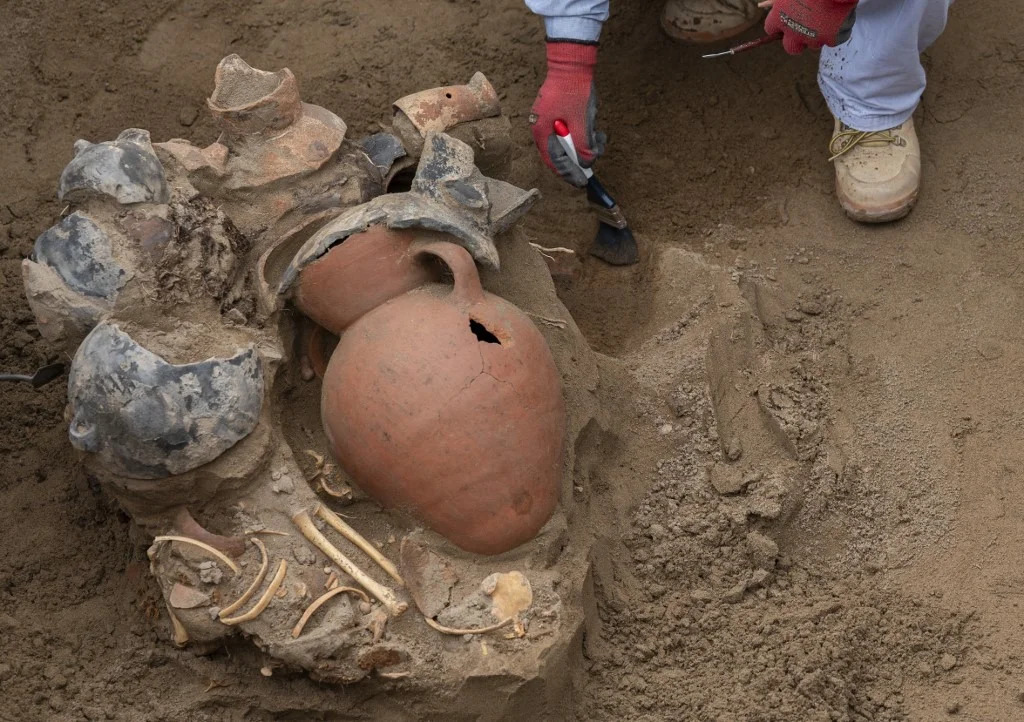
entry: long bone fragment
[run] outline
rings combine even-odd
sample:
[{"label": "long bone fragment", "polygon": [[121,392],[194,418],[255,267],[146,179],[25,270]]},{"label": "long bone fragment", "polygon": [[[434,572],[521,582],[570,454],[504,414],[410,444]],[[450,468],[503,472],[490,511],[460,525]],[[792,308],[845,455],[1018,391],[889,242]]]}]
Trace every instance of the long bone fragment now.
[{"label": "long bone fragment", "polygon": [[304,511],[300,511],[291,518],[293,522],[307,540],[319,549],[344,572],[348,575],[380,601],[392,616],[396,617],[402,614],[408,607],[407,603],[399,601],[392,590],[378,583],[358,567],[339,550],[317,529],[308,513]]},{"label": "long bone fragment", "polygon": [[405,583],[394,564],[388,559],[366,539],[344,521],[335,513],[322,504],[318,504],[314,512],[318,516],[377,563],[381,568],[401,586],[405,586]]}]

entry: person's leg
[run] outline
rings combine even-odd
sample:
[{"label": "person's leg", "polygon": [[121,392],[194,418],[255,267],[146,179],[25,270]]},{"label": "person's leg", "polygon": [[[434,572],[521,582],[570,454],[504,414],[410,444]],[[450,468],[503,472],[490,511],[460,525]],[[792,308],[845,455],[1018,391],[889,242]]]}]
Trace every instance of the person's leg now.
[{"label": "person's leg", "polygon": [[835,163],[837,196],[845,212],[853,219],[866,222],[885,222],[902,218],[911,210],[916,201],[920,184],[920,151],[912,117],[925,87],[925,73],[919,56],[943,31],[952,0],[861,0],[850,40],[839,47],[827,49],[822,53],[819,68],[819,84],[827,103],[835,118],[835,132],[830,148]]},{"label": "person's leg", "polygon": [[919,55],[935,41],[944,29],[951,0],[862,0],[857,6],[855,22],[850,40],[839,47],[823,49],[819,67],[819,85],[834,116],[848,126],[864,131],[884,130],[898,126],[911,117],[925,87],[925,74]]}]

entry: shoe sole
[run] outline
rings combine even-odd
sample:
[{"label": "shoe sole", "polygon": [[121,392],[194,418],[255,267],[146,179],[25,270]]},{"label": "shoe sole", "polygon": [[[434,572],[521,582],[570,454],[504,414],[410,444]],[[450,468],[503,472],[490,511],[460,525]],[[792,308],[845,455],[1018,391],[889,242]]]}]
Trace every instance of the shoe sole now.
[{"label": "shoe sole", "polygon": [[918,196],[917,190],[910,196],[888,206],[879,208],[868,209],[856,206],[837,189],[837,196],[843,210],[848,217],[857,222],[871,224],[876,224],[892,222],[904,218],[914,209]]},{"label": "shoe sole", "polygon": [[750,21],[739,26],[714,34],[708,32],[692,31],[683,31],[670,24],[663,14],[660,18],[660,23],[663,30],[670,38],[684,43],[698,45],[709,45],[732,38],[745,32],[761,22],[764,17],[756,17]]}]

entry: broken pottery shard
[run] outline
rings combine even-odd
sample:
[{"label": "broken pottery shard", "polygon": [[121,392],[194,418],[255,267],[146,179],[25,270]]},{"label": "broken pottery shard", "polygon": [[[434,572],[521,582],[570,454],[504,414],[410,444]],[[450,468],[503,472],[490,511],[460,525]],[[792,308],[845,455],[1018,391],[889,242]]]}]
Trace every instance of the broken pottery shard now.
[{"label": "broken pottery shard", "polygon": [[89,297],[113,300],[128,278],[127,272],[113,259],[111,242],[108,235],[87,216],[80,212],[74,212],[39,236],[36,240],[31,260],[45,265],[53,269],[70,289]]},{"label": "broken pottery shard", "polygon": [[482,73],[476,72],[467,85],[441,87],[423,91],[404,97],[394,103],[396,118],[407,119],[423,138],[430,132],[442,132],[462,123],[497,116],[501,113],[499,99],[493,87]]},{"label": "broken pottery shard", "polygon": [[372,647],[360,653],[357,662],[358,666],[366,671],[391,667],[398,665],[409,658],[409,653],[393,645],[380,645]]},{"label": "broken pottery shard", "polygon": [[162,167],[154,152],[148,131],[139,129],[127,129],[120,134],[116,140],[94,144],[81,139],[75,143],[75,157],[63,170],[58,187],[58,198],[63,201],[78,203],[94,198],[108,197],[121,204],[150,203],[166,203],[169,199],[169,192]]},{"label": "broken pottery shard", "polygon": [[479,264],[492,268],[498,268],[499,258],[494,242],[465,217],[416,193],[394,193],[384,195],[345,211],[318,231],[304,244],[282,276],[279,292],[287,292],[303,267],[323,256],[330,248],[355,234],[366,230],[372,225],[382,225],[395,229],[420,229],[450,234],[452,242],[457,242],[469,251]]},{"label": "broken pottery shard", "polygon": [[71,290],[55,270],[48,266],[25,259],[22,263],[23,281],[29,306],[34,316],[41,335],[52,342],[64,342],[71,352],[110,309],[111,304],[106,299],[89,297]]},{"label": "broken pottery shard", "polygon": [[215,88],[207,102],[210,109],[218,119],[222,128],[231,134],[244,135],[267,131],[283,130],[297,121],[302,113],[301,103],[297,81],[291,71],[287,68],[274,72],[260,70],[252,67],[236,54],[232,54],[222,59],[215,72]]},{"label": "broken pottery shard", "polygon": [[258,420],[263,397],[262,365],[254,348],[244,349],[231,358],[212,358],[194,363],[175,365],[150,352],[109,321],[96,327],[79,347],[71,366],[68,392],[72,418],[69,434],[73,446],[82,451],[97,454],[110,471],[134,478],[155,479],[183,473],[211,461],[252,431]]},{"label": "broken pottery shard", "polygon": [[400,551],[400,560],[401,574],[414,601],[421,613],[428,617],[433,618],[449,604],[452,589],[458,581],[458,576],[451,564],[443,557],[430,549],[424,544],[408,538],[402,540]]},{"label": "broken pottery shard", "polygon": [[306,241],[282,276],[278,292],[287,294],[304,267],[317,260],[345,239],[374,225],[383,225],[393,229],[420,229],[445,233],[469,251],[478,264],[493,269],[499,269],[500,258],[492,236],[506,229],[526,212],[539,195],[536,190],[524,191],[509,184],[484,177],[474,165],[472,151],[466,144],[442,134],[429,136],[410,192],[386,194],[343,212]]},{"label": "broken pottery shard", "polygon": [[192,587],[187,586],[180,583],[175,583],[168,597],[168,601],[171,607],[179,609],[191,609],[207,605],[211,602],[209,596]]},{"label": "broken pottery shard", "polygon": [[474,164],[473,150],[465,143],[443,133],[434,133],[427,136],[412,190],[464,213],[479,227],[489,235],[496,236],[508,228],[526,213],[540,195],[536,189],[526,191],[506,182],[485,177]]},{"label": "broken pottery shard", "polygon": [[[296,77],[286,68],[272,73],[251,67],[235,53],[221,60],[215,75],[215,89],[206,103],[223,131],[218,142],[201,152],[218,175],[223,174],[225,189],[234,190],[262,187],[280,180],[308,174],[321,168],[335,155],[345,138],[347,127],[341,118],[321,107],[301,102]],[[203,170],[203,165],[192,149],[180,143],[164,147],[185,166]]]},{"label": "broken pottery shard", "polygon": [[381,132],[370,136],[361,141],[361,146],[371,161],[381,172],[381,176],[387,176],[396,160],[405,157],[407,154],[401,140],[393,134]]}]

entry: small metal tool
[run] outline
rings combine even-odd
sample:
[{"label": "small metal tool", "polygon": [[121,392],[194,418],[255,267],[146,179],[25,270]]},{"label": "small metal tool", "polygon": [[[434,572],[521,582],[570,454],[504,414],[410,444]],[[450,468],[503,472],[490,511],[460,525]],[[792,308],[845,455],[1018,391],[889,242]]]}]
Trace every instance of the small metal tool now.
[{"label": "small metal tool", "polygon": [[[779,41],[783,38],[783,33],[777,33],[749,41],[738,45],[721,52],[706,54],[701,57],[705,59],[730,56]],[[856,18],[856,8],[848,14],[841,26],[836,41],[836,45],[842,45],[850,39]]]},{"label": "small metal tool", "polygon": [[64,372],[65,367],[63,363],[55,363],[43,367],[39,369],[32,375],[12,374],[0,373],[0,382],[25,382],[30,384],[35,388],[40,388],[58,377]]},{"label": "small metal tool", "polygon": [[781,41],[783,36],[780,32],[775,34],[764,36],[760,38],[737,45],[721,52],[706,54],[701,57],[705,59],[730,56],[769,44]]}]

